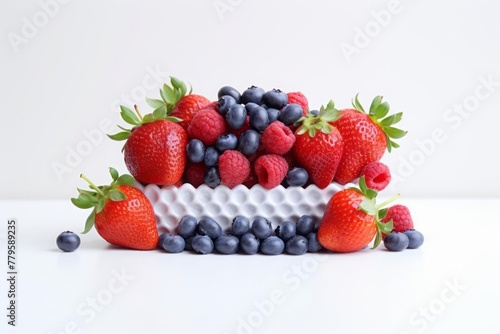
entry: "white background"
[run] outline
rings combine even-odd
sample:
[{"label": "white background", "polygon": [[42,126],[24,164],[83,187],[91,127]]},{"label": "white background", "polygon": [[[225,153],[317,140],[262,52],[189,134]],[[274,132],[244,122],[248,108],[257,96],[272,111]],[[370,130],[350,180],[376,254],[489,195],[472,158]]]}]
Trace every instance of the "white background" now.
[{"label": "white background", "polygon": [[[395,111],[406,112],[401,127],[410,131],[401,142],[402,148],[383,158],[399,181],[393,183],[393,189],[408,197],[466,196],[485,197],[498,196],[494,175],[497,168],[498,132],[500,96],[500,29],[498,3],[486,0],[460,1],[291,1],[198,0],[194,1],[72,1],[44,6],[37,1],[2,1],[0,12],[0,89],[2,117],[0,124],[2,161],[0,199],[66,199],[75,194],[75,187],[83,185],[78,175],[83,172],[98,183],[108,182],[107,167],[113,166],[125,173],[120,143],[113,142],[97,132],[101,123],[109,122],[105,132],[114,133],[120,123],[117,103],[127,103],[125,97],[147,110],[142,94],[157,98],[159,82],[151,79],[150,71],[156,71],[163,82],[170,74],[192,83],[195,92],[214,99],[220,86],[230,84],[241,90],[254,83],[268,89],[275,87],[288,91],[301,90],[308,96],[312,107],[318,107],[333,98],[339,107],[348,107],[356,92],[367,105],[375,95],[382,94]],[[348,56],[341,51],[348,44],[358,52]],[[430,143],[434,131],[440,131],[441,142]],[[493,81],[488,91],[480,79]],[[459,106],[466,112],[461,116],[452,110]],[[85,132],[94,134],[94,144],[88,141]],[[75,157],[69,152],[79,152],[85,156]],[[65,168],[57,174],[53,167]]]}]

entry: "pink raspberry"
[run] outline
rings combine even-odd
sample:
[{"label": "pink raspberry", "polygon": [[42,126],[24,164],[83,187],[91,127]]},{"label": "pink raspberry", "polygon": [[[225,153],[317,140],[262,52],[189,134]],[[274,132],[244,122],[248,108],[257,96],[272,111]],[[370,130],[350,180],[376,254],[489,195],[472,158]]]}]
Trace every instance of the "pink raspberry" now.
[{"label": "pink raspberry", "polygon": [[302,107],[303,111],[303,116],[306,116],[308,109],[309,109],[308,104],[308,100],[304,94],[300,92],[289,92],[291,93],[287,93],[288,98],[288,102],[289,104],[294,103],[298,104]]},{"label": "pink raspberry", "polygon": [[386,215],[380,220],[385,223],[393,219],[393,232],[404,232],[409,229],[414,229],[414,224],[409,210],[406,206],[399,204],[393,206],[388,208]]},{"label": "pink raspberry", "polygon": [[291,150],[294,144],[296,139],[291,129],[281,122],[279,121],[275,121],[268,126],[263,132],[261,138],[261,142],[267,152],[271,154],[276,154],[283,155]]},{"label": "pink raspberry", "polygon": [[224,119],[218,112],[213,109],[204,109],[197,112],[194,116],[187,130],[188,135],[189,139],[198,139],[202,141],[206,146],[210,146],[214,144],[219,137],[226,132],[227,128],[226,123]]},{"label": "pink raspberry", "polygon": [[389,168],[384,164],[378,161],[367,164],[361,171],[360,176],[365,176],[366,185],[370,188],[375,190],[380,191],[386,188],[389,183],[391,179],[391,174]]},{"label": "pink raspberry", "polygon": [[258,179],[259,184],[266,189],[271,189],[281,184],[285,177],[287,173],[288,169],[288,164],[286,160],[282,156],[274,154],[268,154],[260,157],[255,161],[254,168],[256,174]]},{"label": "pink raspberry", "polygon": [[248,160],[241,152],[233,150],[226,150],[219,158],[219,172],[221,179],[221,183],[231,188],[243,183],[246,180],[250,173],[250,163]]}]

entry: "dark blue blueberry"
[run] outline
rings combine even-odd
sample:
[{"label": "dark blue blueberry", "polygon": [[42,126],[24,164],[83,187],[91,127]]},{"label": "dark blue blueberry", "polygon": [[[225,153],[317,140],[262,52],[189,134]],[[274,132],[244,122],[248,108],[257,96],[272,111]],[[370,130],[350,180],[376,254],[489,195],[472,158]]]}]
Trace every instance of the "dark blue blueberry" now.
[{"label": "dark blue blueberry", "polygon": [[254,220],[251,227],[252,232],[257,238],[262,239],[260,240],[265,239],[271,235],[272,231],[272,227],[271,222],[267,219],[263,217],[259,216],[257,216]]},{"label": "dark blue blueberry", "polygon": [[218,222],[217,223],[214,219],[207,217],[203,217],[200,221],[199,220],[197,232],[201,235],[206,235],[212,239],[216,239],[218,237],[222,234],[222,229]]},{"label": "dark blue blueberry", "polygon": [[220,235],[215,241],[215,248],[219,253],[224,254],[234,254],[238,252],[239,246],[239,241],[238,237],[231,235]]},{"label": "dark blue blueberry", "polygon": [[287,94],[278,89],[274,89],[265,93],[262,99],[263,103],[267,105],[268,107],[273,108],[280,110],[288,103],[288,98]]},{"label": "dark blue blueberry", "polygon": [[72,252],[79,248],[81,241],[79,236],[78,235],[71,231],[65,231],[61,233],[60,233],[56,239],[56,243],[58,248],[63,251],[66,252]]},{"label": "dark blue blueberry", "polygon": [[196,234],[197,225],[197,221],[195,217],[189,215],[182,217],[177,227],[177,232],[182,238],[186,239]]},{"label": "dark blue blueberry", "polygon": [[191,246],[194,251],[200,254],[208,254],[212,252],[214,248],[214,244],[211,238],[205,235],[196,235],[193,239],[191,243]]},{"label": "dark blue blueberry", "polygon": [[235,129],[240,129],[245,123],[247,115],[247,111],[246,111],[245,107],[239,104],[233,104],[229,109],[225,115],[225,118],[227,123],[230,128]]},{"label": "dark blue blueberry", "polygon": [[185,248],[185,240],[179,235],[167,234],[162,240],[162,248],[169,253],[181,253]]},{"label": "dark blue blueberry", "polygon": [[281,238],[274,236],[270,236],[262,241],[260,247],[261,252],[267,255],[277,255],[282,254],[285,248],[285,244],[283,240]]},{"label": "dark blue blueberry", "polygon": [[214,188],[219,185],[221,181],[220,178],[218,171],[216,167],[210,167],[205,174],[204,179],[204,183],[209,186],[209,187]]},{"label": "dark blue blueberry", "polygon": [[250,115],[254,109],[259,108],[257,107],[261,107],[260,105],[252,102],[245,104],[245,109],[247,110],[247,114]]},{"label": "dark blue blueberry", "polygon": [[259,250],[260,240],[255,237],[252,233],[244,233],[240,238],[240,246],[243,252],[250,255],[256,254]]},{"label": "dark blue blueberry", "polygon": [[255,153],[259,147],[260,140],[260,136],[258,132],[254,130],[246,130],[240,137],[240,139],[238,149],[240,152],[247,156],[249,156]]},{"label": "dark blue blueberry", "polygon": [[276,229],[275,231],[276,235],[282,239],[282,240],[286,241],[295,236],[296,234],[296,224],[290,221],[283,221]]},{"label": "dark blue blueberry", "polygon": [[420,247],[423,243],[424,241],[424,237],[422,233],[414,229],[410,229],[404,232],[404,234],[408,237],[409,241],[408,249],[416,249]]},{"label": "dark blue blueberry", "polygon": [[226,150],[232,150],[236,149],[238,145],[238,140],[237,138],[234,134],[228,133],[220,136],[217,140],[215,146],[219,152],[223,152]]},{"label": "dark blue blueberry", "polygon": [[401,251],[409,247],[409,239],[406,234],[398,232],[393,232],[391,233],[385,237],[384,242],[384,246],[390,251]]},{"label": "dark blue blueberry", "polygon": [[293,103],[285,106],[281,111],[279,115],[278,119],[282,122],[287,126],[292,125],[301,118],[303,114],[302,115],[303,110],[301,106],[298,104]]},{"label": "dark blue blueberry", "polygon": [[240,104],[241,102],[241,95],[238,90],[230,86],[223,86],[218,92],[218,98],[219,98],[226,95],[233,97],[237,104]]},{"label": "dark blue blueberry", "polygon": [[299,235],[306,236],[310,233],[313,232],[315,225],[314,221],[312,217],[308,215],[302,215],[297,222],[297,234]]},{"label": "dark blue blueberry", "polygon": [[280,112],[278,109],[272,108],[268,108],[267,110],[268,116],[268,120],[269,124],[270,124],[275,121],[278,120]]},{"label": "dark blue blueberry", "polygon": [[314,116],[318,116],[319,114],[319,110],[313,109],[315,110],[311,110],[308,112]]},{"label": "dark blue blueberry", "polygon": [[307,235],[308,245],[308,252],[315,253],[321,250],[322,248],[321,244],[319,242],[318,237],[316,232],[312,232]]},{"label": "dark blue blueberry", "polygon": [[286,243],[286,251],[288,254],[295,255],[300,255],[305,254],[308,250],[308,240],[303,236],[298,235],[289,239]]},{"label": "dark blue blueberry", "polygon": [[258,131],[263,131],[269,124],[269,117],[267,111],[267,110],[260,106],[255,108],[250,112],[250,126]]},{"label": "dark blue blueberry", "polygon": [[195,235],[190,237],[186,239],[185,240],[185,250],[187,251],[191,251],[193,250],[192,245],[192,243],[193,239],[197,236]]},{"label": "dark blue blueberry", "polygon": [[235,235],[240,236],[250,231],[250,224],[249,219],[243,216],[237,216],[233,219],[232,226],[232,233]]},{"label": "dark blue blueberry", "polygon": [[158,246],[159,248],[163,248],[162,244],[164,239],[169,235],[171,235],[171,233],[163,233],[159,235]]},{"label": "dark blue blueberry", "polygon": [[286,183],[290,186],[302,186],[306,184],[309,178],[308,173],[305,169],[299,167],[295,167],[287,173],[286,178]]},{"label": "dark blue blueberry", "polygon": [[196,163],[198,163],[204,160],[205,152],[205,148],[203,142],[197,139],[193,139],[188,142],[188,143],[186,147],[187,156],[189,161]]},{"label": "dark blue blueberry", "polygon": [[265,92],[262,88],[254,86],[251,86],[242,93],[241,98],[241,103],[246,104],[250,103],[251,102],[255,103],[259,105],[262,104],[262,100],[265,93]]},{"label": "dark blue blueberry", "polygon": [[233,97],[228,95],[226,95],[221,97],[220,97],[218,101],[217,108],[218,109],[220,114],[224,116],[225,116],[229,109],[234,105],[238,105]]},{"label": "dark blue blueberry", "polygon": [[218,163],[219,156],[219,152],[213,147],[208,147],[207,149],[206,147],[205,153],[204,162],[207,167],[213,167],[217,165]]}]

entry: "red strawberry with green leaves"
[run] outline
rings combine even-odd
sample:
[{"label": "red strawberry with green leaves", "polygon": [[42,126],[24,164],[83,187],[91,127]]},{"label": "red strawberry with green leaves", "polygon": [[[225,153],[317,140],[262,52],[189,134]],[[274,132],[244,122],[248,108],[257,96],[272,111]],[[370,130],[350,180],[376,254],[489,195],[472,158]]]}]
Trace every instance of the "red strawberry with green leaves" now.
[{"label": "red strawberry with green leaves", "polygon": [[143,117],[135,105],[136,113],[124,106],[120,106],[122,119],[129,124],[135,126],[131,129],[127,129],[119,126],[123,131],[113,135],[107,135],[114,140],[126,140],[124,148],[124,158],[128,171],[134,176],[137,181],[147,184],[172,185],[176,183],[181,179],[186,163],[187,158],[185,149],[187,144],[187,136],[186,132],[178,123],[180,119],[170,116],[166,108],[158,108]]},{"label": "red strawberry with green leaves", "polygon": [[82,178],[89,183],[91,191],[79,189],[79,197],[71,199],[72,203],[79,208],[86,209],[92,208],[92,212],[88,218],[83,233],[88,233],[94,226],[101,237],[111,244],[132,249],[145,250],[155,249],[158,244],[158,233],[153,208],[150,202],[142,192],[133,186],[135,181],[131,175],[125,174],[120,176],[114,168],[110,168],[110,173],[113,179],[112,183],[107,186],[97,186],[82,174]]},{"label": "red strawberry with green leaves", "polygon": [[174,77],[170,77],[171,81],[171,86],[164,84],[160,91],[161,100],[146,98],[147,103],[156,110],[159,109],[174,117],[180,119],[179,124],[186,130],[195,114],[206,106],[210,104],[210,100],[203,96],[195,94],[192,94],[192,86],[189,92],[187,92],[187,85],[182,81]]},{"label": "red strawberry with green leaves", "polygon": [[292,149],[293,154],[297,163],[301,166],[306,169],[312,182],[322,189],[328,186],[333,180],[342,157],[344,150],[344,141],[339,131],[333,126],[329,124],[337,119],[339,112],[334,106],[334,102],[330,101],[327,105],[326,108],[322,106],[318,116],[315,116],[309,113],[297,121],[295,125],[301,125],[295,132],[296,141]]},{"label": "red strawberry with green leaves", "polygon": [[367,187],[363,176],[359,181],[359,188],[350,188],[342,190],[334,194],[328,202],[321,222],[318,231],[318,239],[321,245],[330,251],[339,252],[352,252],[360,250],[366,246],[375,238],[372,249],[377,248],[382,239],[382,233],[389,234],[393,228],[392,220],[387,223],[382,223],[380,219],[385,215],[387,209],[381,209],[386,205],[400,196],[398,195],[378,205],[376,203],[377,191]]},{"label": "red strawberry with green leaves", "polygon": [[392,126],[401,120],[403,112],[388,116],[389,110],[389,104],[386,102],[382,102],[382,97],[378,96],[373,99],[368,113],[367,114],[356,96],[353,101],[353,105],[355,109],[346,109],[342,110],[339,119],[332,123],[341,133],[345,143],[345,150],[336,175],[334,180],[341,184],[345,184],[354,180],[359,177],[362,169],[369,163],[380,160],[387,149],[388,152],[400,146],[392,139],[398,139],[403,137],[407,132]]}]

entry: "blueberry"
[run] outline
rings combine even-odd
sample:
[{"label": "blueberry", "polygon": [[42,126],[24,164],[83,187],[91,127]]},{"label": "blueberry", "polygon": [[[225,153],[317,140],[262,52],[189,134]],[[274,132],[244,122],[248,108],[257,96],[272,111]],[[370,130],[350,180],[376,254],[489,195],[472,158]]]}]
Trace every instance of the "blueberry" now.
[{"label": "blueberry", "polygon": [[238,140],[236,136],[234,134],[228,133],[229,134],[224,134],[219,137],[216,142],[215,146],[219,152],[223,152],[226,150],[233,150],[237,148],[238,144]]},{"label": "blueberry", "polygon": [[182,218],[181,219],[177,227],[177,232],[182,238],[186,239],[196,234],[197,225],[197,221],[195,217],[187,215]]},{"label": "blueberry", "polygon": [[248,115],[250,115],[254,109],[259,108],[257,107],[261,107],[260,105],[252,102],[245,104],[245,108],[247,112]]},{"label": "blueberry", "polygon": [[247,156],[249,156],[255,153],[259,147],[260,141],[260,137],[259,133],[254,130],[246,130],[240,137],[240,139],[238,149],[240,152]]},{"label": "blueberry", "polygon": [[190,161],[194,163],[198,163],[204,160],[205,150],[205,148],[203,142],[197,139],[193,139],[188,142],[188,143],[186,147],[187,156],[189,160]]},{"label": "blueberry", "polygon": [[267,105],[268,107],[278,109],[282,109],[288,102],[288,98],[287,94],[278,89],[274,89],[265,93],[262,99],[263,103]]},{"label": "blueberry", "polygon": [[277,255],[282,254],[285,248],[285,244],[284,241],[280,238],[275,236],[270,236],[262,241],[260,247],[260,249],[264,254],[269,255]]},{"label": "blueberry", "polygon": [[420,247],[423,243],[424,241],[424,237],[422,233],[414,229],[410,229],[404,232],[404,234],[408,237],[409,241],[408,249],[416,249]]},{"label": "blueberry", "polygon": [[302,215],[297,222],[297,234],[304,236],[306,236],[314,230],[315,224],[312,217],[308,215]]},{"label": "blueberry", "polygon": [[302,186],[306,184],[309,178],[308,173],[305,169],[299,167],[295,167],[287,173],[286,178],[286,183],[290,186]]},{"label": "blueberry", "polygon": [[258,252],[260,244],[260,240],[255,237],[252,233],[244,233],[240,238],[240,246],[243,252],[250,255],[256,254]]},{"label": "blueberry", "polygon": [[313,109],[315,110],[310,110],[309,113],[312,114],[312,115],[317,117],[319,114],[319,110]]},{"label": "blueberry", "polygon": [[286,251],[288,254],[295,255],[300,255],[305,254],[308,250],[308,240],[303,236],[298,235],[289,239],[286,243]]},{"label": "blueberry", "polygon": [[221,181],[220,178],[218,171],[216,167],[210,167],[205,174],[204,179],[204,183],[209,186],[209,187],[214,188],[219,185]]},{"label": "blueberry", "polygon": [[199,221],[197,230],[199,235],[206,235],[212,239],[215,239],[222,234],[222,229],[218,222],[217,222],[213,219],[208,217],[204,217]]},{"label": "blueberry", "polygon": [[220,235],[215,241],[215,248],[219,253],[224,254],[234,254],[238,252],[239,246],[239,241],[238,237],[230,235]]},{"label": "blueberry", "polygon": [[228,95],[226,95],[221,97],[220,97],[217,104],[217,108],[222,116],[225,116],[229,109],[234,105],[238,105],[233,97]]},{"label": "blueberry", "polygon": [[254,220],[251,227],[252,232],[257,238],[262,239],[260,240],[265,239],[271,235],[272,231],[272,227],[271,222],[267,219],[263,217],[259,216],[257,216]]},{"label": "blueberry", "polygon": [[183,248],[187,251],[191,251],[193,250],[192,246],[192,243],[193,239],[198,235],[195,235],[190,237],[186,239],[185,240],[185,248]]},{"label": "blueberry", "polygon": [[226,95],[233,97],[236,103],[239,104],[241,103],[241,95],[238,90],[230,86],[223,86],[218,92],[218,98],[222,97],[223,96],[228,96]]},{"label": "blueberry", "polygon": [[243,216],[237,216],[233,219],[232,226],[232,231],[234,235],[240,236],[250,231],[250,224],[249,219]]},{"label": "blueberry", "polygon": [[217,165],[219,157],[219,152],[213,147],[207,147],[205,151],[204,162],[207,167],[213,167]]},{"label": "blueberry", "polygon": [[278,119],[282,122],[287,126],[292,125],[301,118],[303,114],[302,115],[303,110],[301,106],[298,104],[293,103],[285,106],[281,111],[279,115]]},{"label": "blueberry", "polygon": [[307,235],[308,245],[308,252],[315,253],[321,250],[322,248],[321,244],[319,242],[318,237],[316,232],[312,232]]},{"label": "blueberry", "polygon": [[71,231],[65,231],[61,233],[60,233],[56,239],[56,243],[58,248],[63,251],[66,252],[72,252],[78,249],[80,245],[81,241],[79,236],[73,232]]},{"label": "blueberry", "polygon": [[276,229],[275,231],[276,235],[282,239],[282,240],[286,241],[288,240],[296,235],[296,224],[290,221],[283,221]]},{"label": "blueberry", "polygon": [[239,104],[233,104],[229,109],[225,115],[225,118],[227,123],[230,128],[235,129],[240,129],[245,123],[247,115],[247,112],[245,107]]},{"label": "blueberry", "polygon": [[269,124],[270,124],[275,121],[278,120],[280,112],[278,109],[272,108],[268,108],[267,110],[268,116],[268,120]]},{"label": "blueberry", "polygon": [[242,93],[241,98],[241,103],[246,104],[251,102],[255,103],[259,105],[262,103],[263,95],[264,97],[265,92],[263,89],[255,86],[251,86]]},{"label": "blueberry", "polygon": [[169,253],[180,253],[184,250],[185,246],[185,240],[179,235],[167,234],[162,240],[162,248]]},{"label": "blueberry", "polygon": [[250,125],[255,129],[259,131],[262,131],[268,126],[269,122],[269,117],[267,111],[267,110],[260,106],[255,108],[250,112]]},{"label": "blueberry", "polygon": [[196,252],[200,254],[208,254],[212,252],[214,248],[214,244],[211,238],[205,235],[198,235],[193,238],[193,239],[191,243],[192,249]]},{"label": "blueberry", "polygon": [[405,249],[409,246],[409,238],[403,233],[397,232],[393,232],[391,233],[385,237],[384,242],[384,246],[390,251],[401,251]]},{"label": "blueberry", "polygon": [[171,234],[169,233],[163,233],[159,235],[158,246],[159,248],[163,248],[162,244],[164,239],[169,235]]}]

